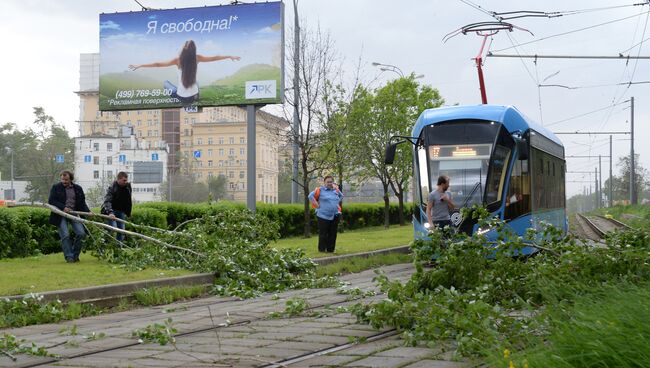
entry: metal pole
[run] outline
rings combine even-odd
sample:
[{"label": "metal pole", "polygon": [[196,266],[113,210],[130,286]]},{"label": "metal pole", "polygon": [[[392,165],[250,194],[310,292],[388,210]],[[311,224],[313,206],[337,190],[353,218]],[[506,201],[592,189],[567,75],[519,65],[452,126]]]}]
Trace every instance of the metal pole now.
[{"label": "metal pole", "polygon": [[598,195],[599,193],[598,200],[598,208],[602,208],[603,199],[602,186],[603,188],[602,181],[602,166],[601,157],[599,154],[598,180],[598,186],[599,184],[598,191]]},{"label": "metal pole", "polygon": [[[11,190],[13,196],[14,190],[14,151],[12,148],[11,153],[11,188],[10,186]],[[11,198],[14,199],[16,198]]]},{"label": "metal pole", "polygon": [[593,207],[597,209],[599,207],[598,204],[598,200],[599,194],[598,190],[599,186],[598,179],[598,175],[597,168],[594,168],[594,179],[595,177],[594,186],[594,196],[595,202],[594,200],[595,207]]},{"label": "metal pole", "polygon": [[[169,166],[168,181],[169,190],[168,201],[171,202],[172,200],[172,182],[173,170],[171,166]],[[168,159],[169,161],[169,157],[168,155]]]},{"label": "metal pole", "polygon": [[630,97],[631,107],[631,128],[630,133],[631,131],[630,162],[630,204],[637,204],[636,188],[635,177],[635,167],[634,144],[634,97]]},{"label": "metal pole", "polygon": [[609,201],[609,207],[611,208],[613,205],[613,199],[612,195],[613,191],[612,189],[613,185],[612,163],[613,159],[612,154],[612,137],[610,134],[609,141],[609,193],[608,197]]},{"label": "metal pole", "polygon": [[256,105],[246,105],[247,115],[247,187],[247,205],[248,209],[255,213],[256,209],[256,125]]},{"label": "metal pole", "polygon": [[478,73],[479,83],[481,95],[482,104],[487,104],[487,98],[485,84],[482,69],[482,56],[485,44],[488,36],[484,34],[484,38],[479,52],[475,59],[477,69]]},{"label": "metal pole", "polygon": [[294,99],[293,128],[293,158],[291,194],[291,203],[298,203],[298,178],[299,156],[299,148],[298,144],[299,132],[299,106],[300,100],[299,67],[300,33],[298,13],[298,0],[293,0],[294,8],[294,83],[293,81]]}]

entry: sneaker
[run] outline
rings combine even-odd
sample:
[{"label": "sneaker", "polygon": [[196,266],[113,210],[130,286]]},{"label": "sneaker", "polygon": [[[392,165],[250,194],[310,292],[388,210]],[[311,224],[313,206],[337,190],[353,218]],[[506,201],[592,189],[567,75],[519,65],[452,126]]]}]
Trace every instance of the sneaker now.
[{"label": "sneaker", "polygon": [[72,258],[66,258],[66,263],[73,263],[76,261]]},{"label": "sneaker", "polygon": [[76,262],[80,262],[80,261],[79,257],[75,257],[73,260],[73,262],[78,263]]}]

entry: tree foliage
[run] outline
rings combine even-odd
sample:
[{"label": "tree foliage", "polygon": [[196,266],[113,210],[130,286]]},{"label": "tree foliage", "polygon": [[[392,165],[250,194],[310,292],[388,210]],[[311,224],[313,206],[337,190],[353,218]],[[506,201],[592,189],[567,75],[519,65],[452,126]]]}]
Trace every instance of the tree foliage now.
[{"label": "tree foliage", "polygon": [[415,79],[414,74],[410,76],[393,80],[384,86],[372,91],[362,86],[358,87],[352,100],[349,117],[349,122],[352,156],[355,160],[356,167],[361,168],[361,177],[377,179],[381,182],[383,189],[383,196],[385,207],[385,227],[388,227],[389,187],[399,199],[400,207],[403,207],[404,194],[408,189],[412,173],[412,146],[402,144],[393,165],[385,165],[385,149],[393,136],[410,136],[412,128],[420,113],[426,109],[440,106],[444,101],[437,90],[427,86],[420,85]]},{"label": "tree foliage", "polygon": [[[30,200],[46,202],[49,194],[50,187],[59,180],[59,172],[64,169],[72,169],[74,142],[65,127],[55,122],[54,118],[46,114],[43,108],[34,106],[34,113],[35,119],[29,128],[19,131],[15,124],[7,123],[0,127],[0,169],[3,174],[3,178],[9,178],[11,170],[11,151],[14,156],[14,179],[30,181],[27,190]],[[64,163],[56,163],[56,155],[64,155]]]}]

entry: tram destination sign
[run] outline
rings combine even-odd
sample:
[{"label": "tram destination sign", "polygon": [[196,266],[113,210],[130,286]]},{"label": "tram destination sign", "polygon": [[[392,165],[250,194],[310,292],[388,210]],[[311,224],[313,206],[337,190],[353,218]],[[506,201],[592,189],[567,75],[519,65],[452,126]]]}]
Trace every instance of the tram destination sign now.
[{"label": "tram destination sign", "polygon": [[284,45],[283,2],[258,3],[107,14],[100,14],[100,44],[99,109],[103,111],[183,107],[196,112],[200,107],[276,103],[282,103],[284,94],[283,75]]}]

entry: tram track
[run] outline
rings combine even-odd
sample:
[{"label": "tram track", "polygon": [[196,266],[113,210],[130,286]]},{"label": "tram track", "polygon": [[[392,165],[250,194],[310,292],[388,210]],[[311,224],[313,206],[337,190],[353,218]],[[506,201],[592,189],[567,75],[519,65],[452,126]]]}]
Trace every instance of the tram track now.
[{"label": "tram track", "polygon": [[578,235],[594,241],[601,241],[605,238],[605,234],[619,229],[629,229],[631,227],[617,220],[608,217],[597,215],[599,216],[586,216],[578,213],[576,216],[577,223],[580,228],[580,232]]},{"label": "tram track", "polygon": [[[239,312],[231,314],[227,323],[220,323],[214,320],[207,327],[195,328],[171,335],[177,340],[214,331],[215,332],[254,324],[270,319],[268,312],[252,311],[248,313],[245,309],[246,301],[236,301],[230,300],[211,302],[199,302],[184,309],[185,314],[205,314],[206,307],[210,313],[210,319],[212,319],[211,305],[218,308],[229,302],[239,303],[233,308]],[[15,367],[35,367],[50,366],[54,364],[64,364],[78,358],[87,358],[99,355],[103,353],[112,353],[142,345],[137,339],[131,342],[118,344],[108,343],[82,352],[69,354],[37,361],[25,362]],[[314,298],[316,302],[319,298],[328,302],[312,303],[303,313],[307,315],[313,312],[354,303],[364,299],[369,301],[382,296],[378,295],[369,297],[353,297],[349,295],[341,294],[339,300],[332,300],[332,289],[321,289],[328,292],[316,292]],[[260,366],[268,367],[287,366],[309,358],[349,348],[355,344],[335,344],[326,348],[318,349],[293,356],[281,357],[274,361],[260,362]],[[366,341],[377,341],[397,334],[396,330],[382,330],[365,337]],[[158,310],[157,313],[153,311],[128,319],[135,327],[135,320],[145,318],[159,317],[162,311]],[[410,276],[410,271],[398,270],[392,273],[394,277],[400,278]],[[370,280],[359,285],[362,290],[369,290],[374,287],[374,283]],[[300,295],[300,291],[291,291],[286,293],[283,299],[288,299],[296,295]],[[125,336],[112,336],[123,339]],[[273,306],[279,306],[280,301]]]}]

